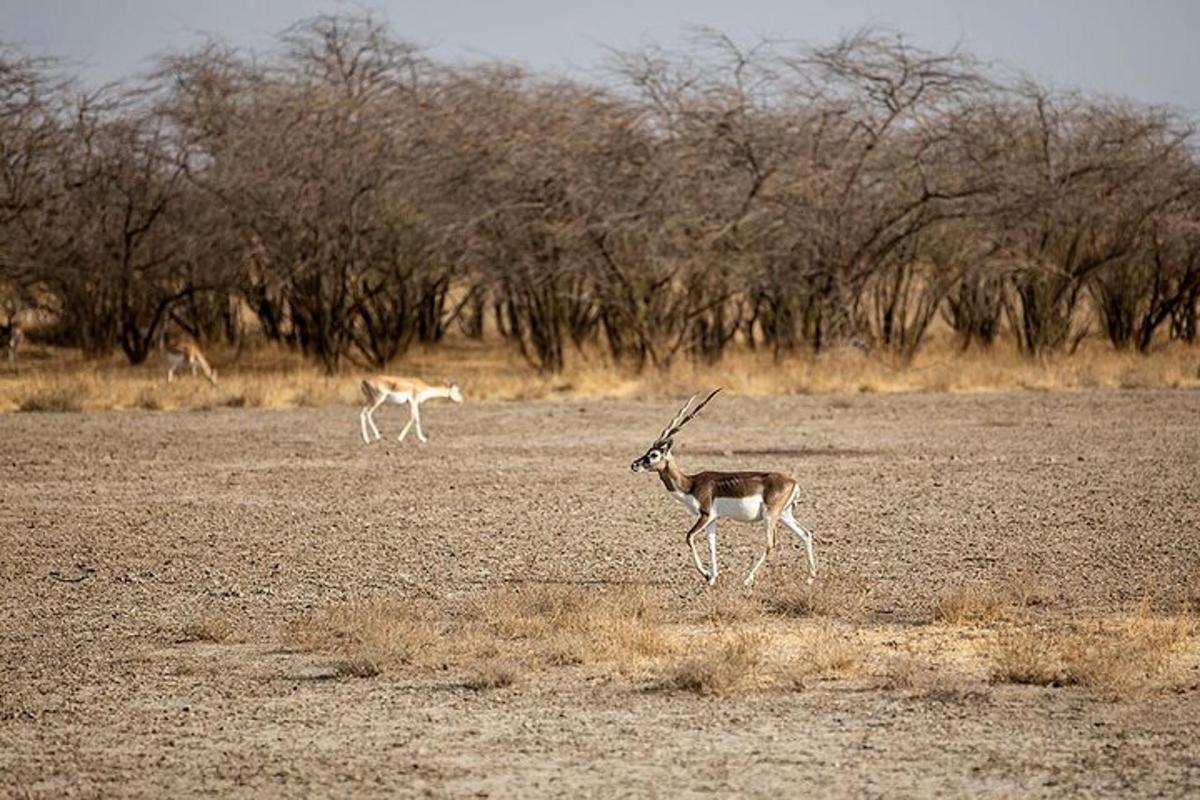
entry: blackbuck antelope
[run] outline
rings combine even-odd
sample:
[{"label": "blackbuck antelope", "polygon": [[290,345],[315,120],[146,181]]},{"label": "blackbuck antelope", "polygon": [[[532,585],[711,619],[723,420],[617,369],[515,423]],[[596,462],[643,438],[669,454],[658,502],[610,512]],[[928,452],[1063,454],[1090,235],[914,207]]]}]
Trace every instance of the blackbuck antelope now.
[{"label": "blackbuck antelope", "polygon": [[173,381],[177,370],[186,364],[190,367],[193,378],[201,371],[207,380],[213,385],[217,384],[217,371],[211,368],[197,344],[190,339],[182,338],[169,341],[165,347],[165,354],[168,367],[167,374],[168,383]]},{"label": "blackbuck antelope", "polygon": [[430,399],[445,398],[457,403],[464,402],[458,385],[435,386],[413,378],[378,375],[361,381],[360,387],[367,401],[360,413],[360,425],[364,442],[370,444],[368,425],[376,441],[382,438],[373,418],[374,412],[383,404],[409,404],[410,418],[397,440],[403,442],[410,429],[415,425],[417,437],[423,443],[428,441],[421,427],[420,404]]},{"label": "blackbuck antelope", "polygon": [[23,332],[16,322],[11,322],[6,325],[0,325],[0,346],[7,351],[7,355],[10,365],[15,365],[17,350],[24,338]]},{"label": "blackbuck antelope", "polygon": [[[716,389],[692,409],[696,396],[692,396],[659,435],[649,449],[630,466],[633,472],[656,470],[668,493],[697,516],[685,536],[697,569],[710,585],[715,585],[718,574],[716,524],[721,517],[742,522],[766,521],[766,549],[753,565],[745,580],[747,588],[751,585],[757,572],[776,545],[776,526],[781,523],[798,536],[805,547],[810,583],[816,572],[812,534],[797,523],[791,511],[799,492],[797,481],[784,473],[755,471],[683,473],[676,464],[671,453],[673,438],[721,389]],[[697,549],[696,538],[702,529],[707,531],[710,567],[706,572]]]}]

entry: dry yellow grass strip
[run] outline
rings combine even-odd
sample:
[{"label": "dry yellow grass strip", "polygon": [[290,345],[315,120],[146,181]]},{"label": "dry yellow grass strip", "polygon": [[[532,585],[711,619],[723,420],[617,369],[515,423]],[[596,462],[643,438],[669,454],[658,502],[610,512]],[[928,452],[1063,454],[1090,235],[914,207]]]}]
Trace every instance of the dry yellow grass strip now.
[{"label": "dry yellow grass strip", "polygon": [[[1200,351],[1179,344],[1166,345],[1148,355],[1115,351],[1100,341],[1086,342],[1077,353],[1030,359],[1001,344],[989,351],[960,352],[951,340],[935,338],[910,364],[844,347],[818,355],[795,354],[776,359],[769,353],[736,348],[714,365],[680,361],[665,369],[649,368],[640,373],[597,354],[574,356],[560,375],[542,375],[508,348],[495,344],[453,340],[437,347],[417,348],[387,369],[433,382],[457,381],[469,400],[525,400],[557,397],[660,398],[689,393],[697,386],[722,385],[731,393],[752,396],[823,393],[960,392],[1011,390],[1072,390],[1096,388],[1200,388]],[[358,378],[362,371],[348,366],[342,375],[327,378],[293,352],[266,347],[241,354],[216,350],[212,359],[221,376],[218,387],[184,374],[168,386],[161,358],[154,356],[144,365],[130,368],[118,358],[86,362],[73,352],[39,347],[14,369],[0,364],[0,411],[133,409],[168,410],[228,407],[285,408],[359,404]]]},{"label": "dry yellow grass strip", "polygon": [[[987,682],[1055,686],[1078,685],[1111,699],[1130,699],[1184,685],[1187,671],[1200,664],[1196,622],[1192,617],[1156,615],[1145,606],[1130,615],[1072,619],[1017,617],[985,611],[953,625],[891,625],[771,615],[753,606],[733,615],[715,617],[701,600],[678,621],[665,621],[653,595],[642,585],[599,588],[549,584],[529,584],[493,590],[467,603],[427,603],[381,598],[356,601],[304,615],[287,629],[287,642],[294,650],[328,656],[334,675],[368,677],[390,672],[450,671],[467,687],[482,690],[512,686],[525,676],[568,668],[589,674],[616,677],[662,690],[721,696],[809,688],[820,682],[858,681],[858,685],[936,701],[965,702],[987,698]],[[217,623],[202,620],[190,637],[214,642],[226,635]]]}]

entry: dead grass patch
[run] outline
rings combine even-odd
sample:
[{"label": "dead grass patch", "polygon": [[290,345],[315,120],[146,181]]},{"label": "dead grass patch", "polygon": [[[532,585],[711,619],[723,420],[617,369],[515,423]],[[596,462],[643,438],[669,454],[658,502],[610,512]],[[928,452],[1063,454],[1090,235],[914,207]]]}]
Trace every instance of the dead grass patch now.
[{"label": "dead grass patch", "polygon": [[931,658],[917,654],[910,647],[886,660],[882,679],[879,684],[883,689],[907,692],[913,697],[936,702],[956,704],[968,704],[988,701],[990,697],[987,686],[979,680],[939,664]]},{"label": "dead grass patch", "polygon": [[658,617],[657,607],[642,586],[596,591],[557,585],[530,585],[491,592],[452,616],[443,609],[424,608],[410,601],[379,599],[352,602],[304,615],[286,629],[288,645],[299,652],[318,652],[336,657],[335,668],[347,675],[376,675],[401,665],[464,670],[467,684],[488,688],[491,674],[501,686],[502,676],[493,674],[499,665],[509,665],[518,675],[521,669],[575,665],[601,666],[621,674],[635,674],[645,670],[653,661],[674,651],[674,644]]},{"label": "dead grass patch", "polygon": [[744,624],[722,627],[691,639],[686,649],[677,657],[666,662],[657,687],[692,692],[697,694],[725,696],[777,689],[804,689],[819,681],[839,679],[855,673],[864,662],[865,654],[858,642],[851,636],[829,624],[797,630],[769,624],[748,626]]},{"label": "dead grass patch", "polygon": [[359,653],[335,659],[330,666],[335,677],[369,678],[377,676],[383,672],[384,663],[372,655],[365,653]]},{"label": "dead grass patch", "polygon": [[934,668],[931,662],[918,656],[910,649],[905,650],[887,658],[884,673],[880,684],[882,688],[894,690],[910,690],[917,689],[927,680],[927,676],[933,672]]},{"label": "dead grass patch", "polygon": [[994,666],[992,677],[995,682],[1053,686],[1082,686],[1114,699],[1123,699],[1168,688],[1175,659],[1183,644],[1195,635],[1195,622],[1185,617],[1152,615],[1143,610],[1124,619],[1087,620],[1064,629],[1022,628],[1001,633],[995,641],[992,656]]},{"label": "dead grass patch", "polygon": [[388,599],[371,599],[357,601],[307,614],[292,624],[287,631],[287,640],[292,647],[301,652],[316,652],[336,656],[335,666],[340,674],[363,676],[376,675],[392,667],[420,663],[438,644],[438,631],[413,603]]},{"label": "dead grass patch", "polygon": [[939,594],[934,609],[934,620],[951,624],[995,623],[1012,619],[1017,612],[1019,599],[1015,594],[1006,587],[999,587],[986,584],[968,584],[947,589]]},{"label": "dead grass patch", "polygon": [[991,692],[985,683],[964,676],[934,672],[928,680],[918,685],[915,697],[932,702],[953,705],[976,705],[991,702]]},{"label": "dead grass patch", "polygon": [[862,647],[829,625],[821,625],[805,634],[793,657],[781,669],[781,677],[795,688],[805,688],[815,681],[845,677],[857,671],[863,663],[865,655]]},{"label": "dead grass patch", "polygon": [[533,655],[553,665],[605,664],[623,673],[638,671],[648,661],[670,653],[673,646],[663,627],[657,606],[644,587],[621,587],[596,591],[586,591],[573,586],[532,584],[491,593],[475,603],[471,613],[472,623],[482,632],[502,640],[523,642]]},{"label": "dead grass patch", "polygon": [[149,387],[146,387],[139,391],[134,401],[134,406],[142,410],[155,411],[159,411],[164,410],[164,405],[160,394]]},{"label": "dead grass patch", "polygon": [[509,660],[489,660],[473,668],[470,674],[464,682],[465,687],[480,691],[509,687],[518,681],[522,670],[516,662]]},{"label": "dead grass patch", "polygon": [[837,573],[823,573],[809,583],[804,576],[793,575],[768,589],[770,595],[767,602],[772,612],[785,616],[800,617],[824,617],[851,620],[862,619],[868,611],[872,588],[867,580],[859,576]]},{"label": "dead grass patch", "polygon": [[711,625],[724,626],[754,622],[761,619],[765,612],[764,602],[759,595],[751,593],[744,588],[740,580],[718,581],[715,586],[704,588],[698,598],[696,605],[701,621]]},{"label": "dead grass patch", "polygon": [[715,645],[709,641],[702,642],[700,649],[669,670],[661,682],[661,687],[707,695],[724,696],[746,692],[760,687],[763,680],[763,666],[765,659],[766,637],[759,632],[742,630],[721,635]]},{"label": "dead grass patch", "polygon": [[51,412],[55,413],[78,412],[83,410],[86,391],[82,385],[76,384],[62,384],[36,389],[19,401],[18,410],[22,412]]},{"label": "dead grass patch", "polygon": [[936,621],[954,625],[991,624],[1012,621],[1030,608],[1048,605],[1056,598],[1053,590],[1034,577],[1021,573],[1016,573],[997,583],[975,582],[947,588],[940,593],[935,603],[933,616]]}]

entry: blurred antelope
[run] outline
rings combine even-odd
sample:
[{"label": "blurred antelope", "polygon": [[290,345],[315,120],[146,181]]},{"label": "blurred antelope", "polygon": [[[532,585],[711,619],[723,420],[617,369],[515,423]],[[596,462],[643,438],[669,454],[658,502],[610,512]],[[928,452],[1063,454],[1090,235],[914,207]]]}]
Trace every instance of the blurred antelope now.
[{"label": "blurred antelope", "polygon": [[[667,492],[697,516],[685,536],[697,569],[710,585],[715,585],[718,573],[716,545],[716,521],[721,518],[744,522],[766,521],[766,549],[754,564],[744,582],[747,587],[751,585],[758,570],[775,547],[777,523],[781,522],[799,537],[805,548],[810,583],[816,572],[811,533],[799,525],[793,515],[792,508],[800,490],[795,479],[783,473],[750,471],[683,473],[675,463],[671,453],[673,438],[721,389],[716,389],[694,408],[695,395],[690,398],[642,456],[630,465],[633,472],[656,470]],[[704,570],[695,541],[700,531],[707,529],[710,569]]]},{"label": "blurred antelope", "polygon": [[168,367],[167,374],[168,383],[173,381],[177,370],[186,364],[190,367],[193,378],[201,371],[207,380],[213,385],[217,384],[217,371],[211,368],[198,345],[189,338],[178,338],[167,341],[165,348],[165,355]]},{"label": "blurred antelope", "polygon": [[408,404],[410,408],[410,419],[398,437],[398,441],[403,441],[410,429],[415,425],[418,439],[423,443],[428,441],[421,427],[419,404],[431,399],[445,398],[459,404],[464,400],[458,385],[434,386],[414,378],[379,375],[362,380],[360,387],[367,401],[360,413],[360,425],[364,442],[370,444],[371,440],[368,431],[368,426],[376,441],[382,438],[373,418],[375,411],[385,403]]}]

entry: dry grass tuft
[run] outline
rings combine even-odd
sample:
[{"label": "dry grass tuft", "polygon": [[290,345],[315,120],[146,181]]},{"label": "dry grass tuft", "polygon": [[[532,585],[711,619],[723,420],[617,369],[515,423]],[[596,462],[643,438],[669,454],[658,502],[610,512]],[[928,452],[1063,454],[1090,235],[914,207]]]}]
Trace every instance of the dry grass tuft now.
[{"label": "dry grass tuft", "polygon": [[722,635],[714,648],[709,640],[702,643],[703,649],[671,669],[661,683],[662,687],[709,695],[724,696],[746,692],[759,688],[763,680],[762,668],[764,663],[767,640],[761,633],[750,631],[739,631]]},{"label": "dry grass tuft", "polygon": [[81,385],[63,384],[38,389],[23,398],[18,405],[18,410],[22,412],[78,412],[83,410],[86,391]]},{"label": "dry grass tuft", "polygon": [[838,679],[854,673],[864,662],[864,650],[852,637],[829,624],[801,630],[783,629],[771,624],[751,626],[739,625],[725,627],[693,639],[684,656],[666,665],[659,687],[688,691],[704,695],[731,695],[781,688],[802,689],[817,681]]},{"label": "dry grass tuft", "polygon": [[984,584],[969,584],[944,590],[938,597],[934,611],[934,618],[939,621],[951,624],[994,623],[1012,619],[1017,612],[1020,598],[1008,589]]},{"label": "dry grass tuft", "polygon": [[1053,686],[1083,685],[1115,700],[1164,689],[1176,656],[1182,645],[1195,634],[1195,623],[1187,618],[1150,615],[1144,609],[1124,620],[1091,620],[1064,630],[1022,628],[1002,634],[995,640],[993,680],[997,682]]},{"label": "dry grass tuft", "polygon": [[659,618],[658,608],[644,587],[620,587],[599,591],[586,591],[573,586],[532,584],[492,593],[476,603],[472,613],[473,621],[484,633],[503,640],[519,640],[534,648],[547,663],[558,665],[581,664],[605,664],[624,672],[637,671],[648,661],[670,653],[673,649]]},{"label": "dry grass tuft", "polygon": [[1056,685],[1064,682],[1064,671],[1061,652],[1061,633],[1023,628],[1003,633],[997,638],[993,655],[994,665],[992,676],[994,682],[1036,685]]},{"label": "dry grass tuft", "polygon": [[795,657],[781,669],[781,678],[796,688],[805,688],[814,681],[844,677],[856,671],[863,664],[864,652],[860,645],[840,633],[826,623],[806,633],[796,651]]},{"label": "dry grass tuft", "polygon": [[503,688],[513,685],[519,678],[521,673],[520,667],[515,662],[508,660],[488,660],[474,668],[471,674],[464,682],[465,687],[479,691]]},{"label": "dry grass tuft", "polygon": [[143,410],[154,411],[159,411],[164,410],[164,405],[160,394],[149,387],[146,387],[139,391],[134,401],[135,407]]},{"label": "dry grass tuft", "polygon": [[186,624],[181,631],[183,641],[193,641],[219,643],[230,641],[235,638],[236,630],[228,618],[218,614],[210,613],[193,622]]},{"label": "dry grass tuft", "polygon": [[960,676],[934,673],[933,678],[919,688],[917,696],[928,701],[952,705],[977,705],[990,702],[992,698],[988,687],[979,681]]},{"label": "dry grass tuft", "polygon": [[947,669],[928,657],[919,655],[912,648],[907,648],[886,660],[884,673],[879,688],[909,692],[912,697],[931,701],[952,704],[970,704],[989,701],[990,697],[987,686],[980,683],[977,679]]},{"label": "dry grass tuft", "polygon": [[917,656],[911,649],[907,649],[886,659],[886,667],[881,683],[881,688],[896,690],[911,690],[918,689],[927,681],[927,677],[933,670],[933,666],[929,661]]},{"label": "dry grass tuft", "polygon": [[378,676],[383,670],[383,664],[373,656],[365,653],[359,653],[336,659],[331,665],[334,674],[338,677],[367,678]]},{"label": "dry grass tuft", "polygon": [[414,605],[408,602],[384,599],[373,599],[353,602],[308,614],[291,625],[287,632],[289,642],[297,651],[326,653],[339,657],[335,664],[340,674],[366,676],[378,674],[393,666],[419,663],[438,643],[438,635],[434,627]]},{"label": "dry grass tuft", "polygon": [[702,589],[697,602],[697,607],[701,620],[708,624],[722,626],[747,623],[759,620],[764,616],[765,608],[762,600],[759,596],[749,593],[742,585],[740,580],[719,580],[715,586]]},{"label": "dry grass tuft", "polygon": [[859,576],[830,573],[824,573],[809,583],[804,576],[792,575],[779,585],[770,587],[769,607],[773,612],[784,616],[803,617],[815,616],[853,620],[862,619],[867,613],[871,595],[871,588],[867,580]]}]

